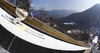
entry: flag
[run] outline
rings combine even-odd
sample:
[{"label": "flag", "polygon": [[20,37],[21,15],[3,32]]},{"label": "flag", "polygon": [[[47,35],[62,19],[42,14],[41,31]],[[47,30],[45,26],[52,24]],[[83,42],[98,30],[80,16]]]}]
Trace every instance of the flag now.
[{"label": "flag", "polygon": [[36,17],[35,16],[35,15],[32,11],[31,14],[32,18]]}]

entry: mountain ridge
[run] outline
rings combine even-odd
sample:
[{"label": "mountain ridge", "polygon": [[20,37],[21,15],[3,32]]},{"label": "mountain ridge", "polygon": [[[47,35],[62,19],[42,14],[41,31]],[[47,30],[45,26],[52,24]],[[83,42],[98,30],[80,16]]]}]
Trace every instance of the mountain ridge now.
[{"label": "mountain ridge", "polygon": [[[95,26],[100,26],[100,23],[99,23],[100,21],[99,21],[100,20],[100,4],[96,4],[90,8],[82,12],[79,13],[74,13],[66,17],[63,17],[59,19],[59,21],[61,23],[62,26],[66,26],[66,25],[63,25],[63,23],[66,23],[66,22],[75,22],[77,24],[72,26],[69,26],[70,28],[81,28],[82,29],[82,28],[86,28],[87,29],[87,28],[90,28]],[[67,25],[68,26],[68,25]]]},{"label": "mountain ridge", "polygon": [[50,11],[47,13],[51,16],[58,17],[56,18],[65,17],[71,14],[77,12],[73,10],[59,10],[55,9]]},{"label": "mountain ridge", "polygon": [[[54,18],[58,18],[65,17],[71,14],[77,12],[73,10],[64,10],[60,9],[62,10],[54,9],[50,11],[46,10],[43,10],[43,11],[48,14],[46,15]],[[38,14],[39,11],[42,11],[40,10],[36,10],[37,14]]]}]

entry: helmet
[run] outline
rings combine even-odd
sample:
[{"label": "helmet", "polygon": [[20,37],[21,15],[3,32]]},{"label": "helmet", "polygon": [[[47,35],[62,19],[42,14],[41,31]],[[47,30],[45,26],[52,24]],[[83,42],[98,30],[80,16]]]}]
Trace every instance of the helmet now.
[{"label": "helmet", "polygon": [[24,15],[24,16],[28,16],[28,12],[26,10],[22,9],[20,9],[21,11]]}]

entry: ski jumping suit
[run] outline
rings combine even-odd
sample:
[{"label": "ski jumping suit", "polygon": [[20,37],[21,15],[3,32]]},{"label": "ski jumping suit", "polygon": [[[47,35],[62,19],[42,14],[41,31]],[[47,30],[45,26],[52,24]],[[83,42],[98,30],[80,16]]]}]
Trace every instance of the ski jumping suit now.
[{"label": "ski jumping suit", "polygon": [[13,23],[16,23],[22,21],[28,16],[28,12],[26,10],[18,8],[17,7],[15,13],[19,16],[13,20]]}]

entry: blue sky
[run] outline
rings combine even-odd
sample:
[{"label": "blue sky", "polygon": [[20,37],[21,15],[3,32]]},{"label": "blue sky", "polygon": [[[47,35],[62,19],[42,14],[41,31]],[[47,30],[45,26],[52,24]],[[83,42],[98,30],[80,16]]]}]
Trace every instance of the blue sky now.
[{"label": "blue sky", "polygon": [[36,9],[41,9],[39,8],[44,7],[46,11],[47,10],[51,10],[56,9],[62,10],[60,9],[69,10],[83,11],[89,8],[95,4],[98,3],[100,3],[100,0],[33,0],[32,3],[33,8]]}]

